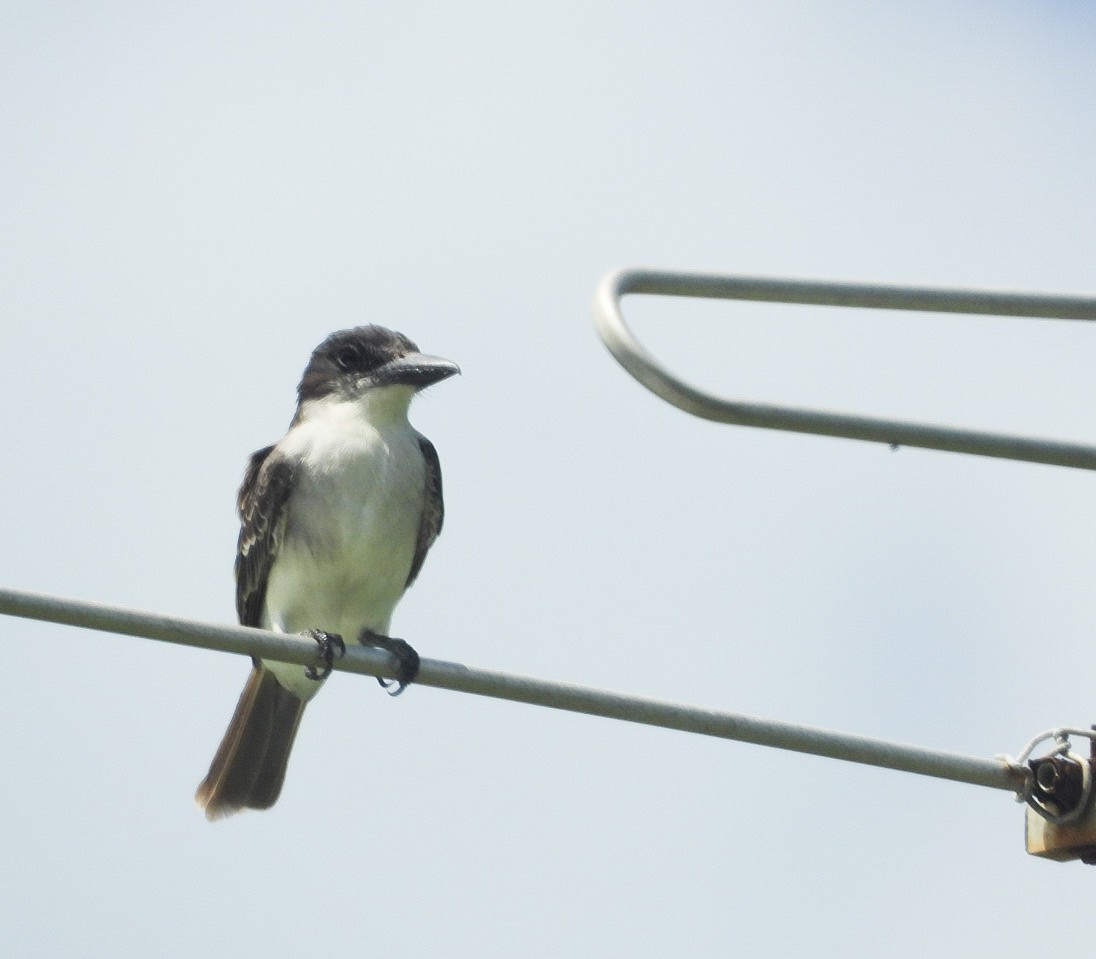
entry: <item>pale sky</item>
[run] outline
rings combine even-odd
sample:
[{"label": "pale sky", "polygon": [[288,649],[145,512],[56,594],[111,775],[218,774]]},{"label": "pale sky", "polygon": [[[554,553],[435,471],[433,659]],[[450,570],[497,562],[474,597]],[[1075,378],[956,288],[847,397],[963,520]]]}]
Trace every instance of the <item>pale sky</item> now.
[{"label": "pale sky", "polygon": [[[392,326],[464,370],[414,403],[411,420],[436,443],[445,475],[447,526],[392,625],[425,656],[990,757],[1051,726],[1094,722],[1096,501],[1086,472],[722,426],[690,418],[646,393],[609,356],[591,327],[590,304],[599,278],[620,266],[1073,293],[1096,291],[1096,16],[1088,4],[831,2],[460,4],[0,3],[0,371],[7,457],[0,475],[0,585],[219,622],[233,622],[234,497],[248,454],[283,434],[309,351],[332,330],[373,322]],[[337,674],[307,710],[278,806],[209,825],[192,802],[250,667],[240,657],[0,617],[8,671],[1,702],[0,944],[16,956],[830,957],[1027,956],[1046,946],[1046,925],[1094,880],[1082,865],[1046,863],[1023,852],[1023,809],[1002,792],[420,687],[391,702],[370,679]],[[634,298],[624,308],[649,347],[680,373],[728,396],[1095,442],[1096,330],[1085,324]]]}]

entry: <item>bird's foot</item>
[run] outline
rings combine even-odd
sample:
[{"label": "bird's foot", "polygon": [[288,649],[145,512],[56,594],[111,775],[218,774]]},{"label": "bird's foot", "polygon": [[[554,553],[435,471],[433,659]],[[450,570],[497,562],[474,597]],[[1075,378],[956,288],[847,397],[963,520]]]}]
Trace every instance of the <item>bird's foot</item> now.
[{"label": "bird's foot", "polygon": [[388,691],[391,696],[399,696],[417,676],[420,665],[420,656],[405,640],[382,635],[366,628],[359,636],[359,641],[362,645],[383,649],[393,654],[399,663],[399,668],[394,682],[387,681],[381,677],[377,677],[379,684]]},{"label": "bird's foot", "polygon": [[334,659],[345,654],[346,648],[345,642],[340,635],[332,633],[319,629],[311,629],[304,633],[315,641],[318,647],[318,656],[319,662],[306,668],[306,677],[317,682],[325,680],[332,671]]}]

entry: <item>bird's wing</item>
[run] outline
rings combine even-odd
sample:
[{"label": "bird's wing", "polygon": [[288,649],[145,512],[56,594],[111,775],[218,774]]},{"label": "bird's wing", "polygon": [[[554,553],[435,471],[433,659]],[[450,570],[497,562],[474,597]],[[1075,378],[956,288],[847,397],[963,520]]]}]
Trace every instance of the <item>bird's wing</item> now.
[{"label": "bird's wing", "polygon": [[419,573],[429,549],[436,539],[442,528],[444,513],[441,472],[439,458],[433,445],[426,437],[419,436],[419,445],[423,457],[425,469],[424,500],[416,544],[411,566],[405,586],[409,588]]},{"label": "bird's wing", "polygon": [[289,461],[274,452],[274,445],[255,452],[251,457],[238,496],[238,507],[241,523],[235,567],[236,581],[236,602],[239,621],[242,625],[260,627],[269,574],[274,561],[280,550],[286,523],[286,509],[293,477],[293,468]]}]

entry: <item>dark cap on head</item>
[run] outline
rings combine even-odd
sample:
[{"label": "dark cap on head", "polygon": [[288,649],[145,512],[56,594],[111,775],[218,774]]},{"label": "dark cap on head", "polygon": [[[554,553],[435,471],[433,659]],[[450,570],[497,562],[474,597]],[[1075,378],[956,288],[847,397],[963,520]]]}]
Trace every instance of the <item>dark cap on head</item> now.
[{"label": "dark cap on head", "polygon": [[420,353],[415,343],[402,334],[377,325],[369,325],[333,333],[315,349],[298,387],[299,401],[321,397],[334,392],[360,393],[365,389],[399,384],[412,386],[419,389],[459,372],[459,368],[449,361]]}]

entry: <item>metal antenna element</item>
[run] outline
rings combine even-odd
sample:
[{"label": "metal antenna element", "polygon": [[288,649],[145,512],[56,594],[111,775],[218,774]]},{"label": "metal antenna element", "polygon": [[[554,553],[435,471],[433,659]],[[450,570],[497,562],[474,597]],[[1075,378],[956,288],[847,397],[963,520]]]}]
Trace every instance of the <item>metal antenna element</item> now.
[{"label": "metal antenna element", "polygon": [[[1028,795],[1031,771],[1005,757],[982,758],[763,719],[757,717],[690,706],[568,684],[468,667],[460,664],[423,658],[415,684],[428,686],[763,745],[1009,791]],[[0,613],[129,635],[304,664],[315,662],[317,644],[311,639],[245,627],[213,624],[8,589],[0,589]],[[352,645],[333,664],[333,669],[369,675],[395,677],[399,670],[394,656],[382,650]]]},{"label": "metal antenna element", "polygon": [[816,434],[1096,470],[1096,446],[991,433],[727,399],[710,394],[676,377],[640,344],[621,316],[620,299],[628,293],[915,311],[1084,320],[1096,320],[1096,297],[972,290],[890,286],[628,269],[608,274],[599,285],[594,302],[595,326],[608,349],[626,370],[645,387],[674,406],[699,417],[725,423]]}]

